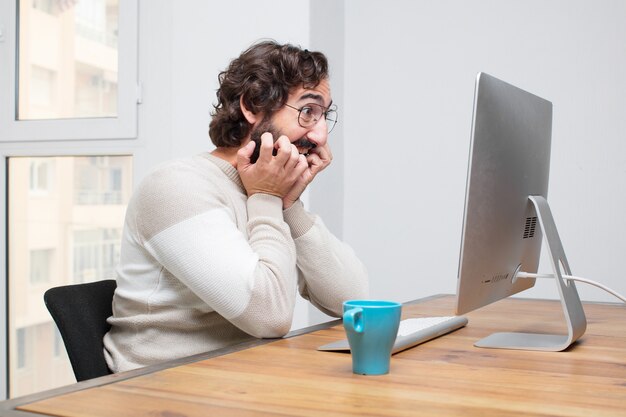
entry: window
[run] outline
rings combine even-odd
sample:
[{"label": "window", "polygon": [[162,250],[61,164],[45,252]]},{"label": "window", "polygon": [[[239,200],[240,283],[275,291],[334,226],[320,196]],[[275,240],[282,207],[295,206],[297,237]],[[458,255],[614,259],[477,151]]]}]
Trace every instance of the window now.
[{"label": "window", "polygon": [[17,352],[16,365],[17,369],[22,369],[26,368],[27,360],[26,332],[25,328],[19,328],[16,332],[16,342],[17,346],[16,350]]},{"label": "window", "polygon": [[119,229],[112,229],[100,228],[102,229],[82,230],[78,230],[74,231],[73,253],[74,257],[73,279],[75,283],[94,281],[98,280],[115,278],[115,268],[119,258],[121,242],[121,234]]},{"label": "window", "polygon": [[[9,362],[9,389],[11,398],[75,382],[73,373],[54,324],[42,301],[44,292],[50,287],[113,278],[120,254],[121,239],[125,213],[132,187],[132,157],[124,155],[104,155],[100,156],[18,157],[9,157],[7,170],[8,238],[8,338],[13,341],[9,346],[9,357],[14,359]],[[47,194],[31,193],[34,184],[36,189],[47,188]],[[54,187],[41,178],[56,178]],[[40,177],[39,172],[47,172],[46,176]]]},{"label": "window", "polygon": [[103,156],[89,157],[76,158],[74,162],[76,174],[75,179],[74,199],[76,204],[83,205],[113,205],[120,204],[124,198],[128,198],[128,195],[123,195],[124,191],[122,181],[122,175],[123,167],[118,165],[122,162]]},{"label": "window", "polygon": [[[118,0],[90,0],[57,2],[54,6],[45,3],[20,0],[20,28],[18,41],[19,55],[17,120],[55,119],[85,117],[117,117],[118,44],[117,40],[118,26]],[[34,31],[31,27],[40,28]]]},{"label": "window", "polygon": [[[7,163],[0,171],[0,192],[5,202],[0,208],[0,235],[5,237],[0,253],[1,273],[0,298],[9,302],[0,312],[0,339],[9,343],[0,343],[0,398],[20,396],[74,382],[73,374],[55,327],[42,301],[43,292],[50,287],[112,276],[119,254],[120,236],[132,183],[132,154],[137,148],[137,108],[140,97],[137,77],[138,45],[138,0],[1,0],[0,8],[0,159]],[[80,251],[88,252],[90,257],[81,264],[73,256]],[[97,231],[87,239],[79,233],[84,231]],[[60,154],[93,155],[56,157]]]},{"label": "window", "polygon": [[31,158],[30,165],[29,189],[32,194],[47,194],[51,189],[53,181],[54,169],[54,159]]},{"label": "window", "polygon": [[53,268],[52,265],[54,253],[54,249],[30,250],[30,281],[31,285],[35,285],[44,284],[50,282],[50,275]]},{"label": "window", "polygon": [[38,114],[42,118],[53,118],[54,104],[56,103],[55,88],[54,88],[57,83],[57,72],[34,64],[31,67],[31,76],[29,92],[29,98],[28,103],[30,104],[33,113]]},{"label": "window", "polygon": [[137,105],[140,99],[137,78],[137,30],[138,0],[9,0],[0,2],[0,15],[15,15],[17,20],[3,31],[5,48],[0,48],[0,62],[17,62],[17,68],[6,65],[0,66],[0,90],[9,93],[0,95],[0,141],[112,139],[120,138],[131,139],[137,137]]},{"label": "window", "polygon": [[45,13],[49,14],[54,15],[58,13],[60,9],[57,5],[59,2],[55,0],[32,0],[32,5],[33,9],[39,10]]},{"label": "window", "polygon": [[102,117],[116,117],[117,113],[117,74],[98,67],[83,64],[76,66],[76,83],[77,87],[75,90],[75,117],[91,117],[95,115]]}]

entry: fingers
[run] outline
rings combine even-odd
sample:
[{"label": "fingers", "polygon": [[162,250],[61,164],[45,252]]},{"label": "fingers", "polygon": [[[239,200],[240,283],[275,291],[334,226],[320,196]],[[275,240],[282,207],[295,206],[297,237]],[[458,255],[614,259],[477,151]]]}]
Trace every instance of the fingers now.
[{"label": "fingers", "polygon": [[332,152],[327,142],[324,146],[318,147],[315,148],[310,151],[310,153],[314,153],[319,155],[320,159],[328,164],[332,161]]},{"label": "fingers", "polygon": [[296,165],[294,168],[294,174],[298,177],[299,177],[309,168],[309,164],[306,157],[305,156],[298,153],[296,148],[297,159],[296,160]]},{"label": "fingers", "polygon": [[314,176],[329,165],[332,160],[332,154],[327,144],[323,146],[311,149],[307,157],[307,160],[311,170],[311,172]]},{"label": "fingers", "polygon": [[292,154],[292,150],[293,146],[287,136],[282,135],[284,136],[280,136],[274,145],[274,148],[276,151],[275,161],[281,166],[286,164],[290,159]]},{"label": "fingers", "polygon": [[276,142],[275,145],[276,153],[275,160],[278,165],[283,167],[288,170],[292,170],[299,163],[300,157],[297,147],[293,145],[289,139],[285,136],[281,136]]},{"label": "fingers", "polygon": [[304,162],[306,162],[305,158],[299,158],[304,155],[300,155],[297,148],[293,145],[291,145],[289,149],[290,149],[290,153],[289,158],[285,165],[285,168],[289,170],[294,168],[300,163],[301,159],[304,159]]},{"label": "fingers", "polygon": [[314,153],[309,153],[306,158],[309,166],[314,174],[320,171],[324,164],[322,160],[318,154]]},{"label": "fingers", "polygon": [[255,142],[251,141],[247,145],[239,149],[237,153],[237,167],[244,169],[252,163],[250,159],[253,153],[256,146]]},{"label": "fingers", "polygon": [[[237,153],[237,167],[241,180],[249,196],[258,193],[263,193],[277,196],[284,198],[294,186],[304,175],[307,171],[308,165],[306,158],[299,154],[297,147],[291,143],[287,136],[280,136],[275,140],[269,131],[260,136],[260,145],[252,141],[244,146]],[[255,145],[259,146],[258,159],[255,164],[251,163],[250,157],[255,154]]]},{"label": "fingers", "polygon": [[281,136],[275,143],[276,155],[274,158],[274,162],[279,166],[283,168],[290,180],[294,182],[298,180],[307,169],[309,165],[305,156],[300,154],[296,146],[291,142],[287,136]]},{"label": "fingers", "polygon": [[274,140],[273,136],[270,132],[266,132],[261,135],[261,141],[258,161],[264,162],[268,163],[271,159],[273,154],[274,146]]},{"label": "fingers", "polygon": [[273,138],[273,136],[270,132],[266,132],[261,137],[261,143],[259,155],[259,161],[266,163],[276,164],[280,166],[291,167],[295,166],[297,162],[297,149],[291,143],[287,136],[281,136],[278,138]]}]

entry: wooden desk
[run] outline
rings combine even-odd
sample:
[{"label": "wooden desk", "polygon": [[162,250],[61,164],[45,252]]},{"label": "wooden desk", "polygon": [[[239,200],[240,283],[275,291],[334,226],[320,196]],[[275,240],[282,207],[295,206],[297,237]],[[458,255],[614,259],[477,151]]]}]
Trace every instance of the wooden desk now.
[{"label": "wooden desk", "polygon": [[[259,345],[210,358],[206,355],[122,374],[108,376],[43,393],[1,403],[0,414],[8,416],[85,416],[173,417],[194,416],[401,416],[595,416],[626,416],[626,306],[615,304],[584,304],[588,322],[586,334],[566,351],[557,353],[482,349],[473,347],[473,342],[495,331],[535,331],[556,332],[562,329],[560,305],[553,301],[507,299],[467,315],[469,322],[468,326],[453,333],[393,356],[390,374],[382,376],[352,375],[350,355],[343,353],[319,352],[315,347],[344,337],[344,331],[337,320],[332,327],[276,341],[258,341]],[[403,307],[403,318],[453,314],[454,296],[434,296]]]}]

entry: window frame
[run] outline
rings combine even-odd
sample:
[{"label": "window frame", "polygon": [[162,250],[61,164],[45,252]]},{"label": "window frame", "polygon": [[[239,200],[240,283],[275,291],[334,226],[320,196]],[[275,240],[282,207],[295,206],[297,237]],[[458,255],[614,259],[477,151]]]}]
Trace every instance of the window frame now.
[{"label": "window frame", "polygon": [[0,65],[0,91],[9,92],[0,96],[0,142],[48,141],[61,140],[126,139],[137,139],[137,107],[141,102],[141,89],[138,80],[138,0],[120,0],[119,5],[118,60],[118,82],[117,117],[101,118],[75,118],[43,120],[16,120],[18,93],[17,78],[19,61],[16,59],[18,51],[18,0],[0,2],[0,20],[0,37],[0,62],[16,63],[16,65]]}]

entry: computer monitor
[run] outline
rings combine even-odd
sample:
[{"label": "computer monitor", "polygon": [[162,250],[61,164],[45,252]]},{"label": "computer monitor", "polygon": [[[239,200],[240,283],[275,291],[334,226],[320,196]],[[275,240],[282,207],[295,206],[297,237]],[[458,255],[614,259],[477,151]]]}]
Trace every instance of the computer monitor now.
[{"label": "computer monitor", "polygon": [[[476,81],[461,249],[459,263],[456,314],[464,314],[532,287],[536,279],[519,278],[519,272],[537,273],[543,237],[545,235],[567,325],[567,335],[552,335],[529,333],[496,333],[474,344],[481,347],[560,351],[566,348],[584,333],[586,326],[585,316],[573,281],[564,281],[562,274],[571,274],[547,201],[552,127],[552,103],[484,73],[479,73]],[[515,323],[515,318],[511,315],[511,328]]]}]

